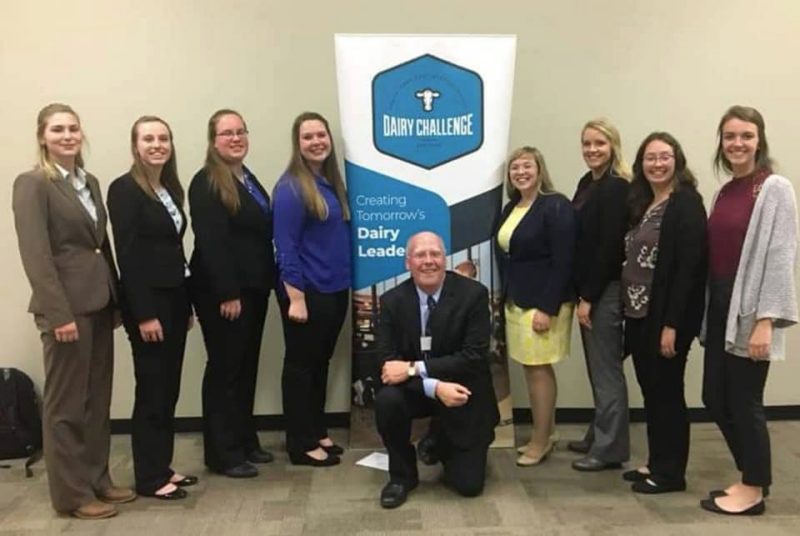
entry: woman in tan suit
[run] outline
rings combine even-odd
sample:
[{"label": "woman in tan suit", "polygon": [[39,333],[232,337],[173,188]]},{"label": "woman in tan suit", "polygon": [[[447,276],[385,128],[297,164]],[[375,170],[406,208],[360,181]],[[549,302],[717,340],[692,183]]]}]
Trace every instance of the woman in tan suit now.
[{"label": "woman in tan suit", "polygon": [[41,334],[44,350],[45,378],[43,409],[44,446],[52,504],[56,511],[84,519],[108,518],[118,513],[113,504],[133,501],[136,497],[132,490],[114,487],[109,474],[109,412],[113,371],[113,329],[117,323],[115,311],[117,277],[106,231],[107,218],[97,179],[84,171],[81,150],[83,136],[78,116],[68,105],[51,103],[40,111],[37,120],[38,164],[33,170],[17,176],[13,189],[13,209],[21,259],[33,291],[29,309]]}]

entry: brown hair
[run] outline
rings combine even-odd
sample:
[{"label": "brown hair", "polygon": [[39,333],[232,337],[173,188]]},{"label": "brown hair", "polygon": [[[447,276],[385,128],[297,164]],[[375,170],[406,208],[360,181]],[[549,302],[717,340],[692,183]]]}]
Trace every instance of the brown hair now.
[{"label": "brown hair", "polygon": [[330,211],[324,198],[317,188],[313,173],[300,152],[299,134],[301,125],[306,121],[315,120],[320,121],[324,125],[330,140],[330,153],[322,164],[321,171],[322,175],[334,189],[342,210],[343,218],[346,221],[350,219],[350,214],[344,182],[338,167],[334,144],[328,122],[321,114],[314,112],[302,112],[294,121],[291,132],[292,140],[292,154],[286,172],[297,178],[304,204],[309,213],[320,220],[326,220]]},{"label": "brown hair", "polygon": [[160,177],[160,182],[178,203],[182,206],[184,199],[184,191],[180,183],[178,176],[173,134],[169,125],[162,119],[156,116],[148,115],[141,117],[135,121],[131,129],[131,148],[133,156],[133,163],[130,172],[137,184],[151,199],[156,197],[148,179],[148,174],[146,166],[140,156],[136,147],[138,139],[138,128],[141,124],[154,122],[163,124],[168,131],[171,151],[170,157],[163,167]]},{"label": "brown hair", "polygon": [[[51,116],[57,113],[68,113],[75,117],[80,126],[80,119],[77,113],[68,105],[61,103],[51,103],[42,108],[37,115],[37,135],[38,155],[37,168],[43,170],[46,176],[51,179],[55,179],[61,176],[58,172],[44,142],[44,134],[49,120]],[[84,168],[84,160],[80,151],[76,156],[75,161],[75,165],[80,168]]]},{"label": "brown hair", "polygon": [[722,145],[723,139],[723,129],[725,124],[732,119],[736,119],[757,125],[758,134],[758,144],[755,159],[756,159],[755,166],[757,170],[765,169],[770,171],[774,163],[769,155],[769,151],[765,129],[765,122],[762,115],[755,108],[746,106],[734,105],[728,109],[722,117],[718,125],[717,134],[718,142],[714,160],[714,167],[717,172],[723,170],[728,173],[733,173],[732,167],[724,154]]},{"label": "brown hair", "polygon": [[207,137],[208,143],[205,163],[205,167],[212,191],[219,195],[221,201],[231,214],[238,212],[240,205],[240,199],[235,177],[229,166],[219,155],[214,145],[217,134],[216,127],[220,118],[227,115],[236,115],[247,129],[246,123],[240,113],[230,109],[220,109],[213,113],[208,122]]}]

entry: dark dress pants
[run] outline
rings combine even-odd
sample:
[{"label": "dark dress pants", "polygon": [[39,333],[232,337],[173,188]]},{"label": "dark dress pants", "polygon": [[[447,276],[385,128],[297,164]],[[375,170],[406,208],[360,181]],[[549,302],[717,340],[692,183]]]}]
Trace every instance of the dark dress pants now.
[{"label": "dark dress pants", "polygon": [[623,320],[619,281],[611,281],[601,296],[592,306],[590,315],[592,329],[580,328],[586,363],[594,401],[594,416],[584,439],[590,446],[589,455],[607,463],[619,463],[628,461],[630,454],[628,396],[624,370],[622,341],[623,331],[622,322]]},{"label": "dark dress pants", "polygon": [[204,454],[206,466],[215,471],[223,471],[246,462],[248,455],[259,447],[253,415],[253,408],[261,345],[268,304],[268,291],[253,289],[242,289],[240,293],[241,315],[233,321],[223,318],[220,314],[220,302],[214,295],[204,289],[196,290],[194,301],[208,356],[204,375],[202,393]]},{"label": "dark dress pants", "polygon": [[[389,456],[390,481],[409,487],[415,487],[418,481],[418,472],[415,447],[410,443],[412,419],[435,415],[437,402],[425,396],[421,381],[412,380],[403,384],[383,386],[377,394],[375,402],[375,414],[377,427]],[[433,435],[436,452],[444,467],[444,482],[462,496],[477,496],[483,491],[486,474],[488,444],[478,444],[465,449],[453,444],[443,431],[441,426],[432,426],[429,433]]]},{"label": "dark dress pants", "polygon": [[320,439],[328,436],[325,420],[325,407],[329,364],[350,303],[348,290],[332,293],[323,293],[307,290],[305,296],[308,319],[306,323],[297,323],[288,318],[289,301],[286,296],[279,296],[285,344],[285,353],[282,377],[283,406],[286,429],[286,447],[290,457],[299,456],[318,447]]},{"label": "dark dress pants", "polygon": [[162,327],[164,340],[160,342],[146,342],[142,340],[137,322],[125,314],[125,328],[132,346],[136,381],[135,398],[132,419],[132,448],[137,492],[144,495],[152,495],[160,488],[167,484],[173,473],[171,466],[174,448],[174,420],[175,408],[179,395],[182,368],[188,324],[191,309],[185,285],[174,289],[153,289],[157,317]]},{"label": "dark dress pants", "polygon": [[726,352],[724,344],[726,324],[733,282],[710,280],[709,285],[710,294],[707,320],[703,386],[703,402],[721,431],[739,469],[742,473],[742,482],[747,485],[764,487],[771,485],[771,456],[770,441],[763,404],[763,394],[769,368],[770,361],[755,361]]},{"label": "dark dress pants", "polygon": [[110,439],[110,423],[109,419],[113,373],[113,347],[114,313],[110,306],[98,312],[76,316],[79,340],[67,343],[56,342],[52,329],[46,326],[43,318],[36,318],[44,349],[45,383],[43,397],[43,447],[52,504],[56,511],[64,513],[73,511],[95,500],[97,495],[112,487],[108,466]]},{"label": "dark dress pants", "polygon": [[625,318],[626,338],[631,349],[636,376],[642,392],[646,417],[649,455],[647,466],[651,474],[652,480],[661,485],[684,483],[688,458],[690,435],[690,423],[684,395],[684,375],[687,359],[688,349],[668,359],[645,345],[644,319]]}]

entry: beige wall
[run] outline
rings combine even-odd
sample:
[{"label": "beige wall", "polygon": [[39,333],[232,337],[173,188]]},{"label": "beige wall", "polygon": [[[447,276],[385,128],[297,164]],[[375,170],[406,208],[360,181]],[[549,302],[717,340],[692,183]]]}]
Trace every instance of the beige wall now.
[{"label": "beige wall", "polygon": [[[622,131],[625,155],[631,160],[639,140],[654,129],[668,130],[681,140],[707,200],[717,185],[710,166],[717,120],[728,104],[741,103],[757,106],[767,119],[770,145],[783,173],[796,181],[800,176],[800,152],[795,147],[800,117],[798,51],[800,47],[800,4],[795,0],[679,0],[652,2],[642,0],[480,1],[409,0],[394,2],[349,0],[297,2],[270,0],[139,0],[55,2],[51,0],[3,1],[0,25],[0,100],[6,127],[0,130],[0,176],[6,181],[0,195],[0,247],[4,261],[0,267],[0,339],[3,347],[0,365],[20,367],[42,382],[41,350],[36,331],[26,309],[29,291],[18,257],[10,207],[12,178],[33,163],[35,116],[39,108],[50,101],[70,102],[80,114],[91,144],[87,166],[105,186],[129,166],[128,131],[133,120],[144,113],[162,115],[173,127],[184,185],[203,161],[205,124],[212,110],[230,106],[243,112],[252,133],[249,165],[270,188],[288,160],[290,122],[298,112],[311,108],[329,116],[336,132],[338,121],[333,33],[505,33],[519,36],[510,144],[535,144],[543,150],[558,188],[570,195],[584,169],[578,145],[579,128],[590,116],[609,115]],[[282,343],[273,301],[270,311],[262,355],[256,413],[279,414]],[[800,404],[798,387],[800,327],[789,335],[789,361],[773,367],[767,397],[770,404]],[[199,415],[204,350],[198,328],[189,336],[179,415]],[[571,358],[558,367],[561,407],[588,407],[592,405],[577,337]],[[113,417],[129,417],[134,383],[129,348],[123,332],[118,330]],[[349,338],[345,332],[335,355],[328,410],[348,410]],[[687,395],[692,406],[700,405],[701,354],[694,350],[687,372]],[[524,406],[527,401],[518,369],[514,369],[515,405]],[[641,404],[631,371],[632,406]]]}]

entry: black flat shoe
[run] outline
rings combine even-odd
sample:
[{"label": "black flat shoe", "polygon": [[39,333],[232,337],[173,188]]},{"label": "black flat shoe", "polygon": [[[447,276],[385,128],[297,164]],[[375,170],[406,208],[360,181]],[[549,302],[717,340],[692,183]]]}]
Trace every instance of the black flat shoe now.
[{"label": "black flat shoe", "polygon": [[587,472],[594,472],[612,469],[621,469],[622,464],[618,462],[606,462],[590,456],[585,457],[572,462],[572,468],[578,471]]},{"label": "black flat shoe", "polygon": [[252,478],[258,476],[259,472],[257,468],[249,462],[244,462],[236,466],[220,471],[222,475],[232,478]]},{"label": "black flat shoe", "polygon": [[305,465],[315,467],[327,467],[337,465],[340,463],[340,458],[335,455],[329,454],[326,459],[317,459],[305,453],[301,453],[299,454],[289,454],[290,462],[294,465]]},{"label": "black flat shoe", "polygon": [[259,447],[255,450],[251,452],[247,455],[247,461],[254,464],[265,464],[274,461],[274,455],[271,453]]},{"label": "black flat shoe", "polygon": [[574,441],[569,441],[567,445],[567,449],[573,452],[581,454],[586,454],[589,452],[591,445],[587,442],[583,440],[572,440]]},{"label": "black flat shoe", "polygon": [[436,440],[433,435],[428,434],[419,441],[416,448],[419,460],[426,465],[432,466],[437,464],[440,460],[438,454]]},{"label": "black flat shoe", "polygon": [[183,479],[176,481],[170,480],[170,483],[180,487],[186,487],[196,485],[199,481],[199,477],[191,475],[186,475]]},{"label": "black flat shoe", "polygon": [[711,512],[719,514],[735,516],[735,515],[748,516],[753,516],[762,515],[766,510],[764,501],[762,500],[750,507],[742,511],[738,512],[728,511],[721,508],[716,502],[714,498],[709,498],[700,501],[700,506],[704,509]]},{"label": "black flat shoe", "polygon": [[642,473],[637,469],[629,470],[622,473],[622,480],[630,482],[641,482],[646,480],[651,475],[648,473]]},{"label": "black flat shoe", "polygon": [[388,509],[396,508],[405,503],[408,493],[416,487],[416,483],[412,486],[406,485],[399,483],[390,482],[385,485],[380,494],[380,503],[381,507]]},{"label": "black flat shoe", "polygon": [[344,452],[344,448],[334,443],[330,446],[320,445],[320,449],[321,447],[327,454],[337,456],[341,456]]},{"label": "black flat shoe", "polygon": [[[708,493],[708,497],[714,499],[714,498],[723,497],[728,495],[724,489],[715,489],[717,490],[712,490]],[[762,496],[764,499],[768,498],[770,494],[770,490],[769,486],[762,487]]]},{"label": "black flat shoe", "polygon": [[171,492],[167,493],[159,494],[154,493],[152,494],[144,494],[144,496],[160,500],[170,501],[175,500],[179,500],[184,499],[188,497],[188,492],[182,488],[178,487]]},{"label": "black flat shoe", "polygon": [[645,494],[659,494],[664,493],[686,491],[686,481],[666,482],[659,483],[649,478],[645,478],[645,480],[634,482],[631,487],[633,492]]}]

